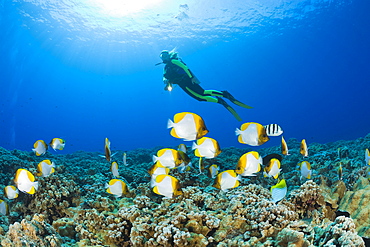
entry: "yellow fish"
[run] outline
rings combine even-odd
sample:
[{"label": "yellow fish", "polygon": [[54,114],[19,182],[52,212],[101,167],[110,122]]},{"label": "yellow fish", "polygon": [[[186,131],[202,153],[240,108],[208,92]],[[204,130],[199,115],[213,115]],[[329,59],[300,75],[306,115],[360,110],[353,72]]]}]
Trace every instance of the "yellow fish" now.
[{"label": "yellow fish", "polygon": [[340,162],[338,170],[338,174],[339,180],[342,180],[343,174],[342,163]]},{"label": "yellow fish", "polygon": [[187,152],[187,148],[185,144],[179,144],[178,149],[178,151],[181,151],[185,153]]},{"label": "yellow fish", "polygon": [[182,162],[178,167],[180,173],[183,173],[185,171],[189,171],[191,168],[191,160],[188,155],[184,152],[180,150],[178,150],[178,155],[179,155]]},{"label": "yellow fish", "polygon": [[128,193],[128,189],[126,183],[119,179],[111,179],[109,182],[105,187],[107,188],[106,191],[111,194],[112,194],[117,197],[121,197],[123,194],[127,194]]},{"label": "yellow fish", "polygon": [[257,176],[253,173],[259,172],[261,169],[262,159],[258,152],[254,151],[253,151],[246,153],[241,156],[236,167],[236,173],[241,175],[242,176]]},{"label": "yellow fish", "polygon": [[13,199],[17,198],[19,193],[18,189],[14,186],[9,185],[4,188],[4,192],[5,196],[9,199]]},{"label": "yellow fish", "polygon": [[128,166],[127,161],[127,155],[125,151],[123,154],[123,162],[124,166]]},{"label": "yellow fish", "polygon": [[63,150],[65,146],[65,140],[64,140],[60,138],[53,138],[50,143],[49,145],[53,148],[54,151],[59,150]]},{"label": "yellow fish", "polygon": [[173,121],[169,119],[168,121],[167,128],[172,128],[170,133],[173,137],[183,139],[186,141],[192,141],[200,138],[207,134],[209,132],[206,127],[203,119],[198,115],[193,113],[187,112],[183,112],[181,113],[177,113],[174,117],[174,121]]},{"label": "yellow fish", "polygon": [[44,160],[40,162],[37,167],[38,173],[35,175],[39,176],[46,177],[55,172],[55,164],[49,160]]},{"label": "yellow fish", "polygon": [[234,170],[227,170],[218,174],[215,180],[215,184],[213,186],[217,188],[223,190],[221,191],[226,191],[232,188],[235,188],[239,186],[240,184],[239,180],[241,180],[241,178],[239,174],[238,176]]},{"label": "yellow fish", "polygon": [[281,164],[279,160],[275,158],[274,158],[270,160],[268,164],[264,169],[264,177],[274,177],[272,178],[277,179],[279,174],[281,170],[280,168]]},{"label": "yellow fish", "polygon": [[220,147],[217,141],[214,139],[207,137],[202,137],[192,144],[192,149],[196,151],[194,152],[195,156],[199,157],[210,158],[214,158],[218,156],[221,152]]},{"label": "yellow fish", "polygon": [[209,168],[209,175],[211,178],[215,178],[217,175],[219,170],[219,166],[215,164],[212,164]]},{"label": "yellow fish", "polygon": [[261,124],[253,122],[250,122],[242,124],[240,129],[237,128],[235,132],[238,137],[238,141],[241,143],[253,146],[259,146],[265,143],[269,140],[269,137],[268,137],[265,129]]},{"label": "yellow fish", "polygon": [[153,192],[157,194],[165,196],[167,198],[172,198],[173,196],[177,196],[182,194],[182,193],[178,179],[175,178],[169,175],[161,174],[162,175],[157,175],[153,180]]},{"label": "yellow fish", "polygon": [[18,169],[16,172],[14,181],[19,191],[30,194],[34,194],[38,188],[38,182],[35,182],[35,178],[34,177],[28,170],[24,169]]},{"label": "yellow fish", "polygon": [[168,148],[163,148],[165,149],[162,149],[157,152],[157,156],[153,155],[153,163],[157,163],[159,165],[163,167],[167,167],[168,168],[173,169],[179,166],[183,163],[181,156],[177,150]]},{"label": "yellow fish", "polygon": [[167,175],[169,174],[169,170],[171,169],[165,167],[159,166],[156,162],[148,171],[148,173],[152,176],[150,177],[154,178],[158,175],[163,175],[161,174]]},{"label": "yellow fish", "polygon": [[289,152],[287,144],[283,136],[282,135],[281,146],[281,153],[284,155],[290,155]]},{"label": "yellow fish", "polygon": [[108,138],[105,138],[105,157],[108,162],[112,161],[111,160],[111,153],[110,146],[110,142]]},{"label": "yellow fish", "polygon": [[7,215],[9,214],[9,209],[8,204],[4,201],[0,199],[0,212],[1,214],[6,216]]},{"label": "yellow fish", "polygon": [[48,148],[47,144],[43,140],[39,140],[34,143],[34,148],[31,150],[38,156],[40,156],[45,154]]},{"label": "yellow fish", "polygon": [[301,174],[301,179],[304,178],[311,179],[312,172],[311,168],[311,164],[309,162],[305,161],[304,161],[302,162],[301,162],[297,165],[300,170]]},{"label": "yellow fish", "polygon": [[287,191],[287,187],[285,179],[281,179],[276,185],[272,186],[270,191],[271,191],[273,203],[274,201],[275,203],[283,199],[286,195]]},{"label": "yellow fish", "polygon": [[304,138],[301,142],[300,149],[300,154],[305,157],[308,157],[308,150],[307,145],[305,140]]},{"label": "yellow fish", "polygon": [[365,160],[366,164],[370,166],[370,154],[369,149],[366,149],[365,152]]},{"label": "yellow fish", "polygon": [[114,177],[118,178],[119,177],[118,164],[117,162],[112,162],[110,169]]}]

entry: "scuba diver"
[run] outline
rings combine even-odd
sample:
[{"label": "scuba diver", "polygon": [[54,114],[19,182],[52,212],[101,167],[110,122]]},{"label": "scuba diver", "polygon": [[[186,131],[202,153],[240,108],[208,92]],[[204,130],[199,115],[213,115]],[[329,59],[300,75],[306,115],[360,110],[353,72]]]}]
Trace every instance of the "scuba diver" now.
[{"label": "scuba diver", "polygon": [[164,50],[160,53],[160,58],[164,61],[155,65],[165,64],[164,72],[163,76],[163,80],[166,85],[164,89],[167,91],[171,91],[173,89],[173,85],[178,85],[189,95],[199,101],[213,102],[223,105],[238,121],[242,121],[240,117],[237,113],[222,97],[223,97],[229,100],[233,103],[239,106],[250,109],[251,107],[237,100],[227,91],[205,90],[200,86],[200,82],[194,75],[186,65],[178,56],[177,52]]}]

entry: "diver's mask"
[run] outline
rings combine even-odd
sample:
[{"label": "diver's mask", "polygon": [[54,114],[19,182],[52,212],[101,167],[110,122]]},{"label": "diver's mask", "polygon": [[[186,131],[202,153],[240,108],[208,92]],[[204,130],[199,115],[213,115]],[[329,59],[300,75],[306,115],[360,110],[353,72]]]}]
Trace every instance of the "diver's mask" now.
[{"label": "diver's mask", "polygon": [[165,50],[161,52],[160,57],[162,59],[163,63],[166,63],[170,61],[170,55],[168,51]]}]

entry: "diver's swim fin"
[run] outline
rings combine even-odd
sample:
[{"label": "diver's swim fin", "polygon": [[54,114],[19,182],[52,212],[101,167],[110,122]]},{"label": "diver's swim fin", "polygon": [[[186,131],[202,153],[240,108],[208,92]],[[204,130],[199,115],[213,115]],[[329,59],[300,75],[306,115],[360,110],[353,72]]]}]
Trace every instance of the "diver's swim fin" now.
[{"label": "diver's swim fin", "polygon": [[223,95],[223,97],[227,98],[228,99],[233,103],[239,106],[249,109],[254,108],[252,107],[247,105],[237,100],[227,91],[222,91]]},{"label": "diver's swim fin", "polygon": [[234,109],[230,106],[226,107],[226,108],[238,121],[242,121],[241,117],[240,117]]},{"label": "diver's swim fin", "polygon": [[237,105],[248,109],[252,109],[253,107],[247,105],[237,100],[231,100],[231,102]]},{"label": "diver's swim fin", "polygon": [[218,101],[218,103],[222,104],[238,121],[242,121],[242,120],[235,110],[229,105],[228,105],[226,101],[224,101],[221,97],[217,97]]}]

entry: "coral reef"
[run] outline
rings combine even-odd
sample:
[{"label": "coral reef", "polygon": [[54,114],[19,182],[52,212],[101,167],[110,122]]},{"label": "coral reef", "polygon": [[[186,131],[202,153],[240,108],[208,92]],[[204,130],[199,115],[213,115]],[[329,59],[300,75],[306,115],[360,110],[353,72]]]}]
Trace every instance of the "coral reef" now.
[{"label": "coral reef", "polygon": [[339,208],[341,210],[349,212],[356,226],[356,230],[358,231],[361,236],[369,238],[370,236],[370,209],[369,204],[370,206],[370,184],[368,179],[361,177],[354,186],[352,191],[347,191],[344,196],[340,203]]},{"label": "coral reef", "polygon": [[24,219],[20,222],[15,222],[14,224],[10,225],[9,230],[6,235],[1,241],[1,246],[8,247],[35,246],[48,246],[52,247],[61,246],[62,242],[60,235],[55,231],[55,229],[45,222],[43,215],[35,214],[31,220]]},{"label": "coral reef", "polygon": [[329,224],[323,229],[319,227],[315,228],[316,235],[315,240],[315,246],[349,246],[366,247],[361,237],[357,235],[357,233],[355,229],[355,225],[352,219],[342,216],[340,216],[335,219],[335,221]]},{"label": "coral reef", "polygon": [[[161,147],[150,149],[139,149],[126,152],[128,166],[119,165],[121,178],[129,185],[129,193],[123,197],[117,198],[106,192],[104,186],[112,177],[109,163],[97,153],[78,152],[65,155],[54,155],[48,152],[42,157],[36,157],[33,153],[16,150],[10,151],[0,148],[0,163],[3,171],[0,175],[1,188],[11,184],[15,171],[19,168],[25,168],[35,174],[37,164],[46,158],[56,163],[56,172],[47,177],[37,177],[40,187],[34,195],[20,193],[19,197],[13,200],[6,200],[10,207],[10,216],[0,216],[0,240],[2,246],[192,246],[365,246],[360,236],[366,237],[370,235],[369,209],[370,187],[363,158],[363,149],[370,147],[370,135],[352,141],[342,141],[324,144],[309,144],[310,156],[304,159],[311,163],[313,170],[312,180],[302,180],[296,166],[303,159],[299,152],[300,142],[294,139],[287,140],[291,155],[283,157],[281,176],[287,181],[288,193],[284,199],[277,203],[273,203],[269,189],[277,181],[272,178],[265,178],[260,172],[253,177],[243,177],[239,187],[223,192],[213,187],[214,180],[207,175],[206,168],[215,163],[220,165],[221,171],[235,168],[239,157],[252,149],[224,148],[218,158],[205,161],[205,168],[200,175],[198,167],[182,173],[177,170],[171,170],[170,174],[179,180],[182,188],[182,195],[168,199],[154,193],[150,187],[150,177],[147,171],[152,165],[151,158]],[[258,149],[261,156],[280,152],[279,147]],[[338,210],[347,211],[353,219],[335,216]],[[118,150],[113,159],[121,165],[123,152]],[[198,163],[199,159],[189,152],[188,154],[194,165]],[[344,169],[341,181],[337,171],[339,164]],[[351,240],[356,245],[349,245]]]}]

